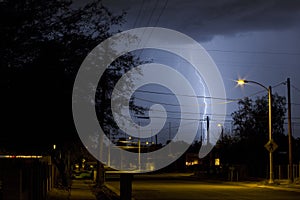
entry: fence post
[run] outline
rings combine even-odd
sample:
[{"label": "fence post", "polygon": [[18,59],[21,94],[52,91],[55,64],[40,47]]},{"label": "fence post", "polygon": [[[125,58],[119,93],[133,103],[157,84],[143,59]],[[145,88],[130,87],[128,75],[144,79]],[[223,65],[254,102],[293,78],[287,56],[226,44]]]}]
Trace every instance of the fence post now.
[{"label": "fence post", "polygon": [[297,179],[297,166],[295,163],[293,166],[293,179],[294,181],[296,177]]}]

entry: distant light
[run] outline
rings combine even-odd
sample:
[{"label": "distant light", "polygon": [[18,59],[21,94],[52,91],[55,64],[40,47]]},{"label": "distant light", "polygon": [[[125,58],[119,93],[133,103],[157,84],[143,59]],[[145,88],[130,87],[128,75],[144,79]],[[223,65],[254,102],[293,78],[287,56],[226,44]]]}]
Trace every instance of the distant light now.
[{"label": "distant light", "polygon": [[217,126],[220,127],[224,126],[223,125],[219,123]]},{"label": "distant light", "polygon": [[127,138],[130,140],[133,138],[131,137]]},{"label": "distant light", "polygon": [[151,170],[149,171],[154,171],[155,170],[155,166],[154,163],[147,163],[147,169]]},{"label": "distant light", "polygon": [[217,158],[215,160],[215,166],[219,166],[220,164],[220,160],[221,159]]},{"label": "distant light", "polygon": [[55,151],[56,147],[56,144],[53,144],[53,148]]},{"label": "distant light", "polygon": [[38,159],[43,157],[44,156],[34,155],[0,155],[0,158],[10,158],[14,159],[15,158],[30,159]]},{"label": "distant light", "polygon": [[146,145],[150,144],[148,143],[150,142],[146,141]]},{"label": "distant light", "polygon": [[194,161],[186,161],[185,165],[188,166],[198,165],[199,163],[197,159],[192,160]]}]

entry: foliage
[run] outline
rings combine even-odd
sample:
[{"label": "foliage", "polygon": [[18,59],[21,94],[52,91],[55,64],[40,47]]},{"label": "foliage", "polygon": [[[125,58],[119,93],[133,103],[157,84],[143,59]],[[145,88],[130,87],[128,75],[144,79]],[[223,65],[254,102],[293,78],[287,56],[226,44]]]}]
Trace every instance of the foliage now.
[{"label": "foliage", "polygon": [[[257,98],[254,102],[251,98],[246,98],[238,102],[239,110],[232,113],[234,129],[234,133],[242,139],[246,138],[247,139],[253,137],[259,137],[267,139],[268,133],[268,126],[269,128],[268,121],[268,100],[267,96],[261,98]],[[285,106],[286,102],[285,97],[279,96],[277,93],[272,96],[272,117],[273,135],[276,136],[284,133],[284,129],[283,127],[285,114],[286,110]]]},{"label": "foliage", "polygon": [[[1,86],[4,90],[9,110],[6,114],[9,121],[8,127],[13,134],[18,135],[19,140],[17,146],[19,146],[25,142],[31,143],[32,148],[36,147],[32,139],[38,137],[43,133],[43,142],[53,143],[57,140],[69,140],[73,138],[75,131],[71,107],[71,98],[74,80],[77,72],[83,60],[92,49],[101,42],[117,32],[124,21],[125,12],[119,15],[115,15],[104,6],[101,0],[90,1],[80,8],[70,0],[55,0],[49,1],[27,0],[5,0],[0,2],[1,27],[0,32],[2,41],[0,45],[1,53]],[[113,125],[106,103],[110,102],[110,96],[113,86],[122,74],[141,62],[131,54],[126,54],[114,62],[110,70],[106,71],[98,87],[97,104],[102,103],[96,108],[101,125]],[[135,107],[131,101],[132,108],[138,112],[141,108]],[[12,140],[5,138],[4,142]],[[15,122],[19,126],[14,126]]]},{"label": "foliage", "polygon": [[[65,175],[66,157],[73,163],[76,159],[84,157],[91,160],[91,156],[78,140],[73,122],[71,106],[73,83],[80,66],[87,54],[101,42],[117,32],[124,20],[125,13],[116,16],[103,5],[101,0],[88,1],[84,6],[80,7],[69,0],[53,0],[49,1],[29,0],[2,0],[0,4],[0,32],[2,41],[0,45],[1,49],[0,71],[2,84],[9,109],[6,115],[9,121],[6,125],[11,134],[0,140],[5,145],[12,144],[11,148],[26,148],[36,152],[38,147],[46,151],[54,144],[66,146],[60,150],[62,157],[53,155],[53,159],[62,175]],[[109,108],[110,96],[115,83],[126,72],[141,62],[131,54],[126,54],[116,60],[104,74],[98,86],[92,86],[98,90],[96,98],[96,109],[100,124],[107,130],[117,128],[112,122],[112,116]],[[134,111],[141,112],[141,108],[134,106],[133,100],[129,103]],[[98,171],[104,167],[97,163]],[[101,178],[97,177],[97,181],[101,182]]]},{"label": "foliage", "polygon": [[[100,0],[93,1],[83,7],[74,7],[71,0],[56,0],[43,2],[31,0],[22,0],[8,1],[1,1],[1,33],[3,41],[1,48],[4,52],[2,55],[4,56],[3,63],[12,66],[24,66],[25,63],[29,63],[40,57],[44,50],[45,46],[52,45],[55,50],[51,48],[49,52],[54,53],[62,66],[68,67],[76,67],[74,64],[78,65],[90,50],[113,33],[112,27],[122,25],[124,13],[115,17],[107,8],[103,6]],[[73,62],[75,58],[78,62]],[[46,55],[51,57],[51,54]]]},{"label": "foliage", "polygon": [[[230,147],[227,153],[227,160],[233,163],[244,164],[248,166],[249,170],[249,174],[261,176],[264,176],[266,173],[268,157],[268,153],[264,146],[269,141],[268,122],[268,97],[264,96],[255,100],[248,98],[243,99],[238,102],[239,107],[238,110],[232,113],[234,129],[233,132],[235,141],[232,140]],[[281,148],[286,145],[283,144],[284,132],[284,121],[286,109],[285,106],[286,102],[284,97],[280,96],[277,93],[272,96],[272,118],[273,134],[272,136],[275,141]]]}]

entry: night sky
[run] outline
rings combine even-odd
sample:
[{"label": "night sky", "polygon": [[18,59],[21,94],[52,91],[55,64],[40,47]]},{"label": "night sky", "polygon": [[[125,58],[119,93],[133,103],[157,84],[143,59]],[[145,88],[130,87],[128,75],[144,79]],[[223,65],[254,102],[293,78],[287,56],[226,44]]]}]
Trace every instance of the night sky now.
[{"label": "night sky", "polygon": [[[181,32],[191,37],[197,41],[207,50],[219,69],[225,85],[227,99],[238,99],[251,95],[263,89],[253,85],[242,88],[237,87],[234,81],[240,77],[259,82],[266,86],[275,86],[273,92],[286,96],[286,85],[282,84],[287,78],[291,79],[293,135],[300,138],[300,23],[300,1],[258,1],[252,0],[248,1],[234,0],[224,1],[220,0],[216,1],[166,0],[161,1],[131,0],[126,1],[106,0],[102,4],[114,13],[119,14],[123,11],[127,11],[124,24],[120,27],[121,31],[139,27],[161,27],[173,29]],[[71,91],[63,89],[72,87],[70,81],[56,77],[57,72],[43,77],[44,70],[36,71],[35,67],[27,70],[16,69],[13,77],[8,77],[12,74],[1,74],[2,80],[1,87],[5,93],[2,97],[2,110],[4,110],[0,143],[14,148],[23,146],[32,148],[39,147],[46,149],[58,141],[68,141],[77,137],[73,122]],[[231,114],[237,107],[237,102],[229,102],[227,106],[227,111],[225,127],[230,128]],[[83,5],[85,1],[75,0],[74,7]],[[257,95],[267,95],[263,91]]]},{"label": "night sky", "polygon": [[[126,22],[123,27],[123,30],[147,26],[168,28],[179,31],[191,37],[197,41],[205,48],[212,58],[221,72],[226,89],[227,98],[232,99],[237,99],[251,95],[261,91],[258,95],[266,95],[262,88],[255,85],[250,85],[243,88],[237,87],[234,80],[241,78],[256,81],[266,86],[275,86],[273,92],[283,96],[287,96],[287,87],[283,83],[290,77],[291,83],[293,133],[295,137],[300,137],[300,81],[299,77],[300,73],[300,1],[241,1],[237,0],[221,1],[194,1],[190,0],[184,1],[179,0],[167,1],[140,1],[136,0],[126,1],[112,1],[110,0],[103,3],[116,12],[121,13],[124,9],[127,13]],[[229,123],[224,125],[230,129],[231,113],[237,109],[237,102],[232,102],[227,104],[227,114],[226,118]]]}]

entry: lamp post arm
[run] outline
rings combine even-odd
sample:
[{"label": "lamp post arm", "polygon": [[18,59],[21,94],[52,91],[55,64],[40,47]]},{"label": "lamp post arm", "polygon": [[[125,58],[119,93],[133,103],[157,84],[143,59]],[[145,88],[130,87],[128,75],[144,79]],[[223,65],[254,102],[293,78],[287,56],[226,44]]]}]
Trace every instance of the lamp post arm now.
[{"label": "lamp post arm", "polygon": [[249,80],[244,80],[245,83],[253,83],[258,85],[262,87],[268,91],[269,91],[269,88],[268,88],[260,83],[255,81]]}]

